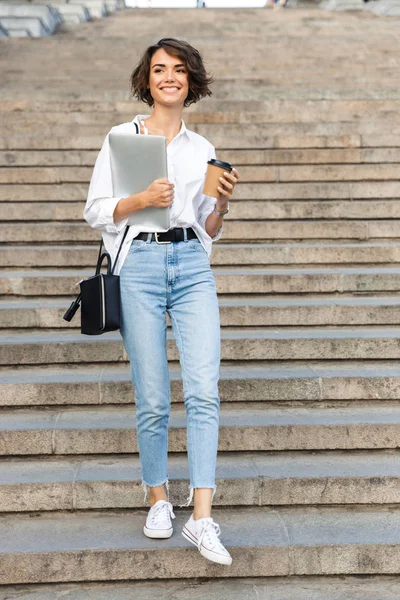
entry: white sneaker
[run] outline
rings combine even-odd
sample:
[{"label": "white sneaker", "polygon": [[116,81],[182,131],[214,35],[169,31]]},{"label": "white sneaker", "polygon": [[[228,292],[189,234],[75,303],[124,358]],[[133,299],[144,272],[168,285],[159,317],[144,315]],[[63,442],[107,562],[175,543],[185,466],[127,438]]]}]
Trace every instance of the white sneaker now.
[{"label": "white sneaker", "polygon": [[186,539],[198,547],[201,554],[208,560],[222,564],[229,565],[232,563],[232,558],[218,537],[221,533],[219,525],[215,522],[212,517],[202,518],[197,520],[193,519],[193,513],[183,528],[182,534]]},{"label": "white sneaker", "polygon": [[152,538],[167,538],[171,537],[173,530],[171,519],[175,519],[172,505],[170,502],[163,500],[159,500],[151,507],[147,516],[146,523],[143,528],[143,531],[146,536]]}]

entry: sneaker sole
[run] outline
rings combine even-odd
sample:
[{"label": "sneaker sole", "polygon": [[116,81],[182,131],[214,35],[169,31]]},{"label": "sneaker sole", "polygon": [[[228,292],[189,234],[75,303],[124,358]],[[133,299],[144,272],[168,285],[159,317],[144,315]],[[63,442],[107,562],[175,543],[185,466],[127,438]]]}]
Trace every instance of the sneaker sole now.
[{"label": "sneaker sole", "polygon": [[[200,554],[207,559],[211,561],[219,564],[228,565],[228,566],[232,564],[232,557],[225,557],[221,555],[218,555],[209,551],[202,546],[199,550]],[[185,528],[182,531],[182,536],[189,541],[198,548],[196,540],[191,532]]]},{"label": "sneaker sole", "polygon": [[145,526],[144,525],[143,530],[143,531],[146,536],[150,538],[157,539],[164,539],[169,538],[172,536],[173,532],[173,528],[166,530],[155,530],[149,529]]}]

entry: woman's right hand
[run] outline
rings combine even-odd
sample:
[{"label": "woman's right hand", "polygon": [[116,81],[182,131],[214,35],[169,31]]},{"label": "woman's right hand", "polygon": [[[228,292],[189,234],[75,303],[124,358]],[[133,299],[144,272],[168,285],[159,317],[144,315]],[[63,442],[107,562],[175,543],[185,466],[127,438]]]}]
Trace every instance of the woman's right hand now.
[{"label": "woman's right hand", "polygon": [[114,210],[113,217],[114,223],[117,223],[131,214],[152,206],[162,208],[168,207],[172,205],[174,198],[174,184],[170,183],[165,177],[154,181],[144,192],[141,192],[119,200]]},{"label": "woman's right hand", "polygon": [[169,182],[166,178],[156,180],[149,186],[145,192],[146,203],[148,207],[152,206],[153,207],[163,208],[171,206],[173,202],[174,198],[174,184]]}]

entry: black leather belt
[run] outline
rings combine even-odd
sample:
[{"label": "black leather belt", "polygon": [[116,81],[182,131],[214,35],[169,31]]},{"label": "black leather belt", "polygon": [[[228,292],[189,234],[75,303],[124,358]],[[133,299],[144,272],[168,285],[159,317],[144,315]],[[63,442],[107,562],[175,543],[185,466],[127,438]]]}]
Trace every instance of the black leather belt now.
[{"label": "black leather belt", "polygon": [[[152,233],[151,241],[155,241],[158,243],[164,243],[179,242],[184,241],[184,228],[173,228],[166,232],[156,233]],[[191,228],[187,228],[187,240],[197,238],[195,231]],[[137,239],[147,241],[149,233],[145,232],[141,232],[133,239]]]}]

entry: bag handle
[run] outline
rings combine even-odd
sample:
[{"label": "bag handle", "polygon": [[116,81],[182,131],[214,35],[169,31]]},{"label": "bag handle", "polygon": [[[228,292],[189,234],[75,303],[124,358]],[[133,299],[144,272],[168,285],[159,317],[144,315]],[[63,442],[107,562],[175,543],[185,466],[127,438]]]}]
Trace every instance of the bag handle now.
[{"label": "bag handle", "polygon": [[107,261],[107,275],[111,274],[111,258],[109,253],[107,252],[103,252],[98,258],[98,262],[97,260],[95,275],[99,275],[101,270],[102,265],[102,261],[103,262],[105,258]]}]

